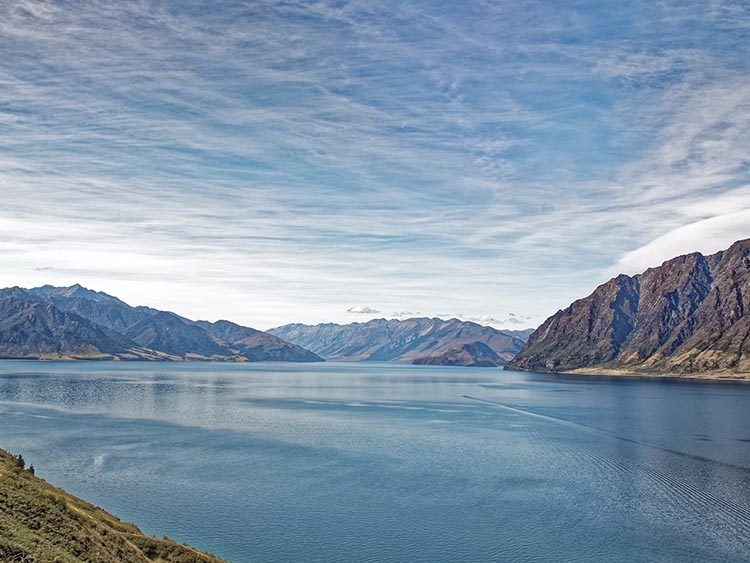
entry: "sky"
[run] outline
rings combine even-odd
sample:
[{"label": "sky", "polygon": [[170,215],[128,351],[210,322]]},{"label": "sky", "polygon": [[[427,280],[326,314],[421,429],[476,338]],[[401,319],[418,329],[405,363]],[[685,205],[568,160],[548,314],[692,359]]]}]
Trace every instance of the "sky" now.
[{"label": "sky", "polygon": [[683,252],[715,252],[750,234],[750,1],[590,1],[442,0],[162,2],[0,0],[0,286],[81,285],[116,295],[127,302],[171,310],[194,319],[228,319],[262,329],[292,322],[360,322],[379,317],[438,316],[474,320],[502,328],[532,327],[618,273],[634,274]]}]

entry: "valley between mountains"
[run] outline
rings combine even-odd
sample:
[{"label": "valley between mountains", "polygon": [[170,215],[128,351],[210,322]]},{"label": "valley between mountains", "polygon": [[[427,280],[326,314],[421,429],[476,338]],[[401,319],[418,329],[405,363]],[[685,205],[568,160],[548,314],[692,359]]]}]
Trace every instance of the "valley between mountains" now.
[{"label": "valley between mountains", "polygon": [[667,375],[730,378],[750,378],[750,240],[743,240],[720,252],[707,256],[697,253],[680,256],[635,276],[620,275],[599,286],[593,293],[550,316],[537,330],[508,331],[461,320],[432,318],[374,319],[363,323],[288,324],[265,332],[228,321],[194,321],[171,312],[130,305],[113,296],[76,285],[68,287],[9,288],[0,291],[0,356],[4,358],[61,360],[78,359],[121,360],[285,361],[312,362],[331,360],[362,361],[395,361],[429,365],[495,367],[527,371]]}]

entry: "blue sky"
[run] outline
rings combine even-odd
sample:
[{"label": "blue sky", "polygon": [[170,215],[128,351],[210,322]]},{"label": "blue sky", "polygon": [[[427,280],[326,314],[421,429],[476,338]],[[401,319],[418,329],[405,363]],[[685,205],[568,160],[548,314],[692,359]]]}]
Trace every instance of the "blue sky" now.
[{"label": "blue sky", "polygon": [[742,1],[559,2],[461,1],[42,2],[0,0],[0,281],[1,285],[81,284],[117,295],[129,302],[170,309],[194,318],[229,318],[261,329],[289,322],[357,321],[397,315],[459,316],[509,328],[532,326],[617,273],[636,273],[681,252],[718,250],[750,234],[750,4]]}]

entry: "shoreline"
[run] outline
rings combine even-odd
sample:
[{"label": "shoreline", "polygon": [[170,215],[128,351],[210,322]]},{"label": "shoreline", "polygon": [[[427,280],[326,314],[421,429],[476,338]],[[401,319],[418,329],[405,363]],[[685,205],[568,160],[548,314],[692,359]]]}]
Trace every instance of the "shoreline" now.
[{"label": "shoreline", "polygon": [[563,375],[586,376],[613,379],[636,379],[667,382],[676,382],[680,381],[689,382],[714,383],[731,383],[750,384],[750,372],[734,372],[722,371],[696,372],[684,374],[674,373],[663,373],[645,372],[622,368],[581,368],[574,370],[558,371],[530,370],[504,367],[503,370],[554,375]]},{"label": "shoreline", "polygon": [[[683,374],[644,372],[623,368],[581,368],[573,370],[557,371],[534,369],[521,369],[514,367],[510,367],[506,365],[493,367],[502,371],[511,371],[552,375],[564,375],[585,376],[616,379],[636,379],[669,382],[677,381],[750,384],[750,372],[709,371]],[[232,364],[236,365],[249,364],[282,364],[289,363],[294,364],[349,363],[371,363],[366,361],[338,360],[329,360],[304,362],[288,360],[232,361],[213,359],[182,358],[178,359],[129,359],[125,360],[118,358],[78,358],[64,357],[52,358],[28,357],[20,358],[0,357],[0,365],[4,362],[35,362],[69,364],[81,362],[86,363],[104,363],[111,362],[117,364],[144,363],[153,364]],[[488,369],[494,366],[476,366],[430,364],[429,367],[443,367],[448,368],[467,367]],[[418,366],[423,364],[414,364],[409,362],[387,361],[382,363],[405,364]]]},{"label": "shoreline", "polygon": [[682,374],[672,374],[668,373],[664,374],[649,372],[639,372],[635,370],[631,370],[618,368],[606,368],[602,369],[590,368],[581,368],[560,373],[584,375],[619,376],[626,377],[643,377],[657,379],[671,378],[685,380],[718,381],[750,383],[750,372],[736,372],[720,371],[698,372]]}]

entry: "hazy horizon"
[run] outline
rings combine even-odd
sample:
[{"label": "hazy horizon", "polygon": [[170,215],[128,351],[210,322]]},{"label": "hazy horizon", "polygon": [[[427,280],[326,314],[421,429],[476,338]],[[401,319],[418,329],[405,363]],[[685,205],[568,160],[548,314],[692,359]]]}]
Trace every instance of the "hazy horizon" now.
[{"label": "hazy horizon", "polygon": [[514,2],[290,2],[271,0],[230,5],[189,2],[76,4],[23,0],[0,4],[0,194],[1,286],[81,285],[117,296],[130,304],[151,306],[196,319],[225,319],[262,329],[289,323],[356,322],[391,316],[454,317],[508,329],[532,327],[618,273],[634,274],[687,251],[715,252],[750,234],[750,41],[750,9],[736,2],[635,1],[621,4],[532,2],[520,7]]}]

